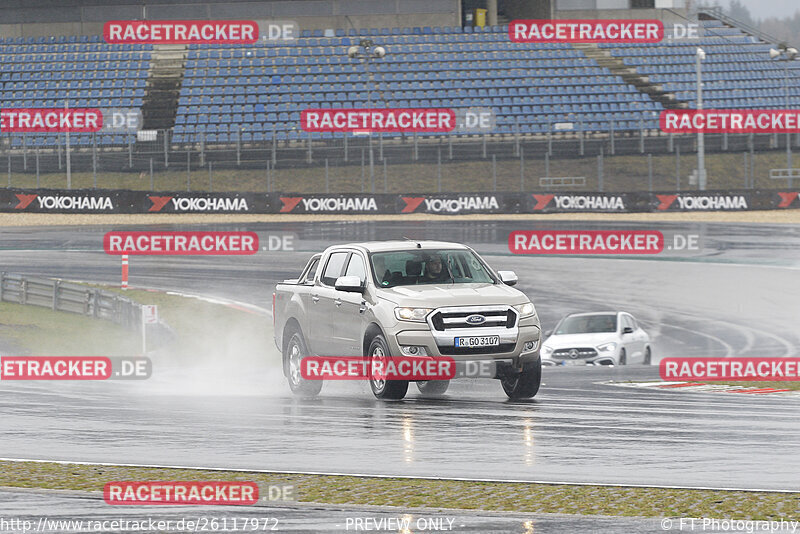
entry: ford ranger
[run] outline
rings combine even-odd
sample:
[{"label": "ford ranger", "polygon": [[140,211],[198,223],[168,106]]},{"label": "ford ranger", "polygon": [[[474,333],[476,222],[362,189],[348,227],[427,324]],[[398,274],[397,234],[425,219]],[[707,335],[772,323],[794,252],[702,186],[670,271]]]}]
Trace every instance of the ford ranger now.
[{"label": "ford ranger", "polygon": [[[283,370],[292,392],[302,395],[318,395],[324,382],[302,378],[301,360],[309,355],[359,357],[367,359],[401,357],[452,358],[462,370],[472,362],[489,363],[490,378],[498,378],[507,396],[512,399],[531,398],[538,392],[541,378],[540,341],[540,323],[534,305],[522,292],[511,287],[517,283],[514,271],[495,271],[471,248],[454,242],[408,241],[369,242],[332,246],[312,257],[298,278],[278,284],[273,295],[274,340],[283,357]],[[402,399],[407,393],[409,381],[369,377],[370,386],[375,396],[381,399]],[[417,381],[419,392],[431,395],[442,395],[450,385],[448,380]]]}]

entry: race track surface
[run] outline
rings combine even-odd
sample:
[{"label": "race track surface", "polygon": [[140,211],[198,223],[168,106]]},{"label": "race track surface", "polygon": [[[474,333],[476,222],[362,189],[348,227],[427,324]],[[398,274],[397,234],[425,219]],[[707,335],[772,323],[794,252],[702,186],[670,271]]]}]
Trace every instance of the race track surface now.
[{"label": "race track surface", "polygon": [[[146,382],[66,383],[5,383],[0,386],[0,457],[291,471],[566,482],[800,490],[800,480],[789,462],[800,453],[800,403],[797,399],[643,390],[602,385],[603,380],[657,380],[657,367],[546,368],[541,393],[531,402],[508,402],[496,381],[458,381],[443,399],[423,399],[412,385],[405,402],[376,402],[365,384],[327,384],[318,400],[293,399],[280,374],[278,352],[261,355],[246,354],[209,367],[187,368],[155,360],[153,377]],[[800,351],[800,302],[797,298],[800,263],[800,228],[784,225],[663,224],[659,225],[514,222],[473,222],[302,223],[237,225],[235,229],[255,230],[261,237],[288,232],[297,235],[296,252],[265,252],[249,257],[132,257],[130,284],[232,299],[269,309],[275,282],[296,276],[310,254],[334,243],[404,237],[461,241],[475,247],[496,269],[515,269],[521,280],[517,287],[533,299],[546,331],[565,313],[621,308],[634,314],[654,339],[654,360],[667,356],[797,356]],[[111,228],[15,229],[0,231],[0,268],[4,271],[119,284],[119,259],[102,253],[102,234]],[[509,231],[546,228],[599,229],[649,229],[700,235],[701,250],[643,258],[510,256],[506,242]]]}]

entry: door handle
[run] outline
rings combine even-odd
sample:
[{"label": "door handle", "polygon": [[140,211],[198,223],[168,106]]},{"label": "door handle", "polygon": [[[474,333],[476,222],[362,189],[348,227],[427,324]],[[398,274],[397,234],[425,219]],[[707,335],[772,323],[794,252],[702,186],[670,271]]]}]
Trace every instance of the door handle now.
[{"label": "door handle", "polygon": [[312,301],[315,303],[319,301],[320,299],[320,297],[316,295],[312,295]]},{"label": "door handle", "polygon": [[338,307],[342,305],[343,301],[342,300],[337,298],[337,299],[334,300],[334,304]]}]

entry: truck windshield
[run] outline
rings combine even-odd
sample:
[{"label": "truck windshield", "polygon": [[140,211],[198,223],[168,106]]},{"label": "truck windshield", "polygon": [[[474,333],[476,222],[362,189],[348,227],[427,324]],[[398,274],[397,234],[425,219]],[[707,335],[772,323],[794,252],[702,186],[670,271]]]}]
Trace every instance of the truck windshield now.
[{"label": "truck windshield", "polygon": [[428,249],[430,250],[415,250],[374,253],[370,256],[375,284],[384,288],[422,284],[494,283],[495,279],[475,254],[468,250]]}]

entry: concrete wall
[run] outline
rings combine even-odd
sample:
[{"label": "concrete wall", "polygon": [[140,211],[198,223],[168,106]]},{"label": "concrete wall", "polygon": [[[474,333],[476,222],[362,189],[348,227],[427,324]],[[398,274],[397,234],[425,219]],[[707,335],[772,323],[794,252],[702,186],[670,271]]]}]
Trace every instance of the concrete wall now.
[{"label": "concrete wall", "polygon": [[647,9],[611,9],[607,10],[564,10],[556,11],[555,18],[562,19],[654,19],[661,20],[666,26],[675,23],[685,24],[689,18],[688,14],[685,10]]},{"label": "concrete wall", "polygon": [[502,11],[511,19],[551,19],[553,12],[553,5],[554,0],[501,0],[498,7]]},{"label": "concrete wall", "polygon": [[108,20],[142,19],[144,14],[151,20],[185,20],[238,19],[262,21],[277,20],[292,20],[299,23],[301,29],[335,29],[431,26],[460,26],[460,0],[298,0],[286,1],[242,0],[229,2],[222,0],[146,0],[146,12],[142,6],[142,0],[11,0],[4,0],[0,9],[0,37],[20,37],[60,35],[94,35],[102,33],[103,23]]}]

